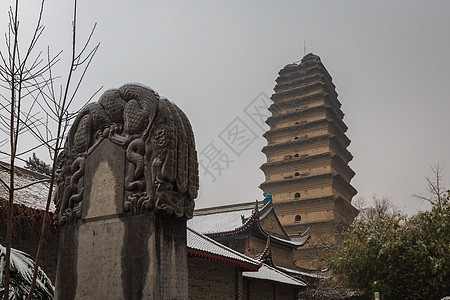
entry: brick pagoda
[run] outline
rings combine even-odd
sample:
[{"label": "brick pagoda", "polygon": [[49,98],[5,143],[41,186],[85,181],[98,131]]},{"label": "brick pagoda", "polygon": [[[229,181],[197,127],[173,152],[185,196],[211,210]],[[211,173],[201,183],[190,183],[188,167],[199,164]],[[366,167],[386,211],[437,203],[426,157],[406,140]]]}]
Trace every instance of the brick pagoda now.
[{"label": "brick pagoda", "polygon": [[354,156],[347,150],[351,140],[346,136],[347,127],[343,121],[344,115],[331,77],[318,56],[308,53],[299,63],[289,64],[280,71],[272,97],[273,103],[269,109],[272,114],[265,122],[271,127],[264,135],[268,143],[263,149],[268,161],[260,167],[265,174],[265,181],[259,186],[263,191],[272,194],[274,207],[281,222],[289,234],[293,236],[310,228],[311,238],[309,245],[298,250],[295,259],[298,266],[309,268],[318,268],[318,252],[324,245],[339,242],[339,234],[342,228],[350,224],[358,213],[351,203],[352,198],[357,192],[350,182],[355,173],[348,165]]}]

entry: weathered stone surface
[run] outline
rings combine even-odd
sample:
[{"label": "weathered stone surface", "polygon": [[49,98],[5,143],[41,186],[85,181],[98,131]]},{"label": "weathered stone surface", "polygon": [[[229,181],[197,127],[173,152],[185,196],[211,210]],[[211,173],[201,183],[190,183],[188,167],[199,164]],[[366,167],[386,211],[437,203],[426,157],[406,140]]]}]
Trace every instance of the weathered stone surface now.
[{"label": "weathered stone surface", "polygon": [[81,217],[84,219],[117,215],[123,212],[123,206],[125,175],[125,153],[121,148],[105,139],[92,154],[87,157],[86,161],[85,182],[90,184],[85,185],[83,198],[85,199],[82,209]]},{"label": "weathered stone surface", "polygon": [[187,299],[188,293],[186,234],[186,218],[191,218],[198,189],[198,166],[192,129],[186,116],[178,107],[149,89],[138,85],[125,85],[119,89],[107,91],[98,102],[87,106],[76,119],[69,133],[63,154],[60,158],[57,183],[58,187],[55,197],[57,209],[54,217],[61,229],[61,233],[57,272],[55,297],[60,300],[83,299]]},{"label": "weathered stone surface", "polygon": [[[75,223],[82,215],[83,202],[86,197],[84,191],[90,170],[85,167],[86,161],[102,141],[108,140],[120,147],[125,152],[125,167],[123,187],[125,191],[123,211],[136,215],[155,210],[160,213],[177,217],[191,218],[198,189],[198,165],[193,132],[189,121],[183,112],[174,104],[168,100],[161,97],[151,89],[135,84],[127,84],[118,89],[109,90],[102,95],[97,103],[92,103],[86,106],[75,119],[74,123],[69,132],[63,153],[59,156],[57,187],[54,200],[56,205],[55,220],[61,226]],[[117,188],[102,189],[102,182],[106,184],[114,178],[108,178],[111,164],[99,166],[106,169],[97,170],[100,182],[91,187],[94,197],[103,197],[106,202],[108,197],[116,197]],[[100,207],[91,207],[90,217],[96,217],[102,214]],[[108,213],[114,213],[112,208]]]},{"label": "weathered stone surface", "polygon": [[90,222],[78,227],[77,261],[76,268],[77,279],[76,294],[75,299],[121,299],[122,282],[121,278],[122,274],[121,265],[121,251],[124,246],[124,223],[116,219],[109,219]]}]

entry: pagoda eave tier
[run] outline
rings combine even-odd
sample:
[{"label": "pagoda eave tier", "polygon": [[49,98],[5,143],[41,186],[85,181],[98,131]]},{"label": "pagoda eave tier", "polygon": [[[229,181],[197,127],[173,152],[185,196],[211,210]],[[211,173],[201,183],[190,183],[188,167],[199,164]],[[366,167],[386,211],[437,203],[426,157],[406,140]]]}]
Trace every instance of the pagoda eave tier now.
[{"label": "pagoda eave tier", "polygon": [[329,105],[323,104],[324,105],[315,106],[301,109],[289,112],[282,114],[269,117],[265,122],[271,127],[276,124],[282,120],[291,120],[294,122],[308,115],[316,113],[325,113],[329,114],[331,119],[335,120],[335,121],[344,133],[348,128],[342,120],[338,113]]},{"label": "pagoda eave tier", "polygon": [[354,207],[351,203],[352,202],[347,201],[341,197],[338,197],[335,203],[336,211],[341,212],[339,211],[343,211],[346,212],[341,215],[341,216],[347,223],[351,223],[354,219],[359,213],[359,210]]},{"label": "pagoda eave tier", "polygon": [[300,64],[296,63],[286,65],[283,69],[279,71],[279,78],[277,79],[277,83],[282,83],[285,81],[289,81],[289,79],[294,80],[300,77],[305,76],[305,74],[312,72],[320,72],[326,76],[328,81],[332,82],[332,78],[331,76],[322,63],[319,57],[313,54],[307,54],[302,60]]},{"label": "pagoda eave tier", "polygon": [[288,150],[292,148],[292,151],[294,151],[300,147],[307,144],[312,144],[319,141],[325,141],[329,140],[331,144],[335,144],[338,149],[342,152],[342,159],[347,163],[353,159],[353,155],[347,150],[343,143],[339,140],[337,136],[329,134],[325,134],[327,135],[322,135],[318,136],[305,138],[303,139],[301,138],[290,141],[265,146],[261,151],[266,155],[279,152],[281,150]]},{"label": "pagoda eave tier", "polygon": [[270,97],[274,103],[278,103],[290,100],[294,98],[302,97],[321,91],[333,95],[333,97],[337,99],[338,96],[336,92],[330,85],[323,81],[314,82],[308,83],[304,85],[292,87],[291,89],[286,90],[279,92],[277,92]]},{"label": "pagoda eave tier", "polygon": [[[319,212],[325,210],[334,210],[335,207],[345,207],[351,204],[342,197],[337,195],[329,195],[325,196],[313,197],[308,198],[304,198],[300,200],[279,202],[273,204],[274,209],[283,211],[286,214],[291,214],[306,213]],[[353,208],[352,212],[358,212],[357,208]],[[336,204],[339,203],[339,206]]]},{"label": "pagoda eave tier", "polygon": [[[331,195],[327,195],[329,196],[324,196],[308,198],[302,198],[301,200],[280,202],[273,203],[273,207],[276,209],[282,209],[285,211],[289,212],[289,210],[294,206],[298,206],[296,205],[300,202],[308,206],[309,210],[319,211],[321,209],[315,210],[313,209],[318,206],[317,203],[334,203],[338,198],[342,198],[341,196]],[[294,209],[290,212],[293,213],[298,212],[296,211],[298,210]]]},{"label": "pagoda eave tier", "polygon": [[299,122],[299,123],[284,127],[270,130],[264,133],[263,136],[267,139],[271,139],[269,138],[275,137],[279,134],[290,134],[297,130],[304,130],[313,128],[318,127],[326,124],[336,131],[339,134],[341,142],[345,148],[350,145],[351,141],[344,133],[341,127],[339,127],[335,120],[331,119],[322,119],[306,122]]},{"label": "pagoda eave tier", "polygon": [[282,84],[277,84],[274,89],[275,92],[281,96],[290,95],[292,90],[296,90],[300,94],[304,94],[314,90],[315,89],[322,89],[323,85],[325,85],[329,88],[326,89],[331,92],[337,98],[337,93],[333,84],[327,79],[325,75],[320,73],[311,74],[299,79]]},{"label": "pagoda eave tier", "polygon": [[306,129],[313,128],[317,126],[326,124],[332,121],[325,119],[319,119],[321,120],[317,120],[306,122],[299,122],[298,124],[294,124],[289,126],[273,129],[271,129],[263,134],[263,137],[267,138],[276,135],[277,133],[294,130],[295,129]]},{"label": "pagoda eave tier", "polygon": [[283,160],[269,163],[265,163],[259,168],[264,171],[269,170],[274,167],[293,165],[294,166],[298,164],[303,164],[307,162],[317,160],[323,158],[330,158],[330,159],[334,156],[329,152],[325,152],[327,153],[323,153],[314,155],[305,155],[297,157],[291,156],[293,155],[289,155]]},{"label": "pagoda eave tier", "polygon": [[269,163],[265,163],[259,168],[265,172],[272,172],[276,171],[281,172],[276,169],[290,167],[294,170],[303,165],[305,165],[319,161],[323,161],[325,158],[325,164],[338,167],[347,175],[344,177],[348,177],[348,181],[354,177],[355,173],[342,159],[341,157],[337,155],[329,152],[313,155],[294,157],[291,155],[286,156],[282,161],[278,161]]},{"label": "pagoda eave tier", "polygon": [[297,85],[303,83],[307,79],[312,78],[316,78],[320,76],[327,76],[326,71],[319,65],[311,65],[306,67],[299,71],[298,69],[298,65],[294,64],[289,64],[283,70],[278,73],[279,77],[275,80],[277,83],[274,89],[275,92],[280,92],[285,90],[289,88],[293,85]]},{"label": "pagoda eave tier", "polygon": [[331,180],[344,187],[350,197],[350,198],[357,194],[357,190],[348,182],[340,175],[332,172],[329,172],[321,174],[295,177],[279,180],[267,181],[263,182],[259,187],[265,191],[269,191],[273,192],[274,187],[282,188],[285,186],[296,186],[302,184],[306,184],[319,181],[317,180]]},{"label": "pagoda eave tier", "polygon": [[311,96],[317,93],[329,93],[329,89],[323,89],[327,86],[324,82],[318,81],[317,82],[309,83],[292,89],[277,93],[273,94],[270,98],[275,103],[281,103],[289,101],[293,99]]},{"label": "pagoda eave tier", "polygon": [[307,104],[320,100],[329,105],[333,108],[341,119],[345,116],[341,109],[341,104],[336,98],[332,96],[327,92],[320,90],[315,92],[307,95],[299,96],[294,97],[284,101],[273,103],[269,106],[269,110],[274,116],[279,112],[283,111],[290,108],[297,108],[303,104],[305,109],[308,105]]}]

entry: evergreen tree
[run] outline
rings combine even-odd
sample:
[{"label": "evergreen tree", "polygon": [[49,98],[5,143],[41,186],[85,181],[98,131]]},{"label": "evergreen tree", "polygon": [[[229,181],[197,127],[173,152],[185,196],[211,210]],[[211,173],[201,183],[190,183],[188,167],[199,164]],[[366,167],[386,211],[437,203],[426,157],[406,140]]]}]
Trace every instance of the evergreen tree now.
[{"label": "evergreen tree", "polygon": [[[33,271],[34,261],[30,256],[23,252],[15,249],[11,249],[10,280],[9,297],[7,298],[11,300],[20,299],[25,299],[30,292],[31,283],[33,275]],[[43,271],[39,267],[38,272],[38,281],[32,299],[35,300],[49,300],[53,299],[54,293],[54,288],[51,281]],[[5,252],[5,248],[0,244],[0,261],[4,264]],[[3,280],[0,280],[0,296],[3,297],[4,289],[4,284]],[[5,266],[0,266],[0,270]]]},{"label": "evergreen tree", "polygon": [[372,222],[359,222],[342,235],[342,245],[334,250],[328,257],[328,262],[335,275],[350,287],[364,292],[368,298],[376,290],[382,295],[382,299],[439,299],[450,294],[450,195],[446,196],[440,203],[435,203],[430,211],[421,212],[411,217],[396,215],[377,219]]},{"label": "evergreen tree", "polygon": [[33,153],[31,158],[30,156],[27,161],[25,163],[25,169],[31,170],[42,174],[51,175],[51,166],[38,158],[35,154],[36,153]]}]

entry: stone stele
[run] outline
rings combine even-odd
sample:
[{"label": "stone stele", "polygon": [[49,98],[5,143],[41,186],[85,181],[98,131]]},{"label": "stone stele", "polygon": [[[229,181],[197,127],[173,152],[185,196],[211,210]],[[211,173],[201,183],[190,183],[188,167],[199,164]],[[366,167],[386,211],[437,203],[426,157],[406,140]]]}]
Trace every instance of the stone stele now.
[{"label": "stone stele", "polygon": [[57,188],[54,200],[56,205],[55,220],[61,231],[58,260],[55,297],[60,300],[87,299],[187,299],[188,291],[187,281],[186,220],[192,217],[195,199],[198,191],[198,164],[193,133],[189,120],[177,106],[147,87],[135,84],[128,84],[119,88],[106,91],[97,102],[87,105],[76,118],[69,132],[64,149],[59,158],[56,184]]}]

